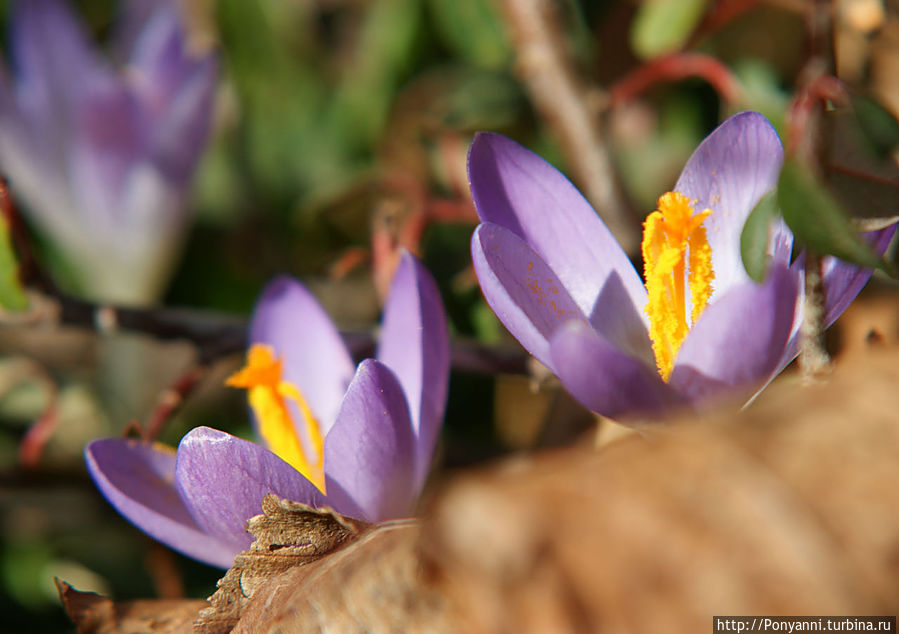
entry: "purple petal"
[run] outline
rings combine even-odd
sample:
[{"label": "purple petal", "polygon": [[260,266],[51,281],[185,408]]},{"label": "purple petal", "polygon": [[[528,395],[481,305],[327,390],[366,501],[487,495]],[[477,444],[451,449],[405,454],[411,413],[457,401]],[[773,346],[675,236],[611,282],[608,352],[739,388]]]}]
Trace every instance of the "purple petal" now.
[{"label": "purple petal", "polygon": [[175,467],[175,452],[170,448],[135,440],[115,438],[94,441],[85,448],[85,457],[89,473],[105,498],[125,517],[148,535],[188,556],[212,565],[227,568],[231,566],[234,557],[241,549],[208,534],[198,526],[180,498],[173,482]]},{"label": "purple petal", "polygon": [[[872,273],[871,269],[847,263],[832,256],[825,256],[821,262],[824,273],[825,303],[825,329],[834,323],[866,284]],[[779,369],[786,367],[798,354],[800,341],[801,311],[797,311],[789,342],[779,365]],[[883,255],[896,232],[896,225],[864,235],[878,255]],[[805,256],[803,252],[790,267],[797,272],[800,288],[800,304],[804,293],[803,283]]]},{"label": "purple petal", "polygon": [[169,101],[192,69],[185,61],[187,57],[186,44],[186,35],[180,23],[177,9],[170,2],[162,2],[155,11],[147,11],[150,7],[142,6],[138,3],[130,2],[126,10],[134,11],[134,15],[125,16],[128,23],[122,25],[134,39],[127,60],[128,66],[137,74],[136,84],[148,97],[151,104],[158,107]]},{"label": "purple petal", "polygon": [[527,242],[553,272],[585,315],[591,315],[608,277],[615,273],[632,305],[643,306],[646,301],[646,293],[640,278],[621,248],[587,201],[565,176],[539,156],[504,136],[493,133],[480,133],[475,136],[469,151],[468,171],[472,195],[481,220],[502,226]]},{"label": "purple petal", "polygon": [[484,296],[498,318],[525,348],[542,363],[552,368],[549,341],[556,329],[571,319],[587,322],[586,318],[564,286],[540,256],[516,234],[498,225],[482,222],[472,235],[472,255],[474,267]]},{"label": "purple petal", "polygon": [[81,102],[86,90],[97,82],[104,83],[112,80],[112,74],[95,55],[79,22],[66,5],[58,0],[23,0],[14,4],[11,34],[11,54],[13,61],[13,74],[16,80],[16,97],[21,111],[32,123],[33,131],[39,135],[42,153],[47,154],[67,141],[67,131],[74,129],[75,120],[81,108]]},{"label": "purple petal", "polygon": [[79,207],[94,218],[98,227],[120,223],[123,214],[122,201],[126,184],[131,171],[140,159],[145,149],[145,129],[132,96],[120,85],[110,83],[90,91],[76,128],[75,138],[71,148],[72,185]]},{"label": "purple petal", "polygon": [[270,344],[284,361],[284,378],[301,390],[322,427],[322,433],[326,434],[335,420],[342,399],[355,370],[354,364],[335,326],[317,300],[301,283],[290,277],[284,276],[275,279],[266,286],[257,303],[250,325],[250,342]]},{"label": "purple petal", "polygon": [[576,321],[569,321],[560,328],[552,338],[551,349],[553,363],[556,373],[569,393],[590,410],[609,417],[655,413],[680,405],[682,401],[676,392],[663,382],[655,368],[623,352],[586,324]]},{"label": "purple petal", "polygon": [[130,85],[140,97],[149,124],[153,129],[153,157],[158,166],[173,181],[183,185],[190,177],[207,139],[211,123],[217,64],[213,54],[196,58],[187,51],[186,34],[179,21],[179,14],[172,5],[164,4],[143,25],[130,60]]},{"label": "purple petal", "polygon": [[674,189],[695,201],[695,212],[710,208],[714,212],[704,221],[712,250],[716,295],[726,292],[732,285],[749,281],[740,257],[740,236],[747,217],[763,195],[775,187],[783,161],[783,150],[776,132],[768,120],[758,113],[746,111],[733,115],[712,132],[692,154]]},{"label": "purple petal", "polygon": [[99,70],[101,62],[92,49],[79,21],[64,2],[57,0],[20,0],[14,4],[11,34],[11,52],[14,62],[14,74],[24,90],[32,94],[35,100],[31,105],[61,97],[67,103],[72,96],[80,94],[86,77]]},{"label": "purple petal", "polygon": [[416,490],[420,490],[427,475],[446,406],[450,365],[448,332],[445,313],[438,289],[432,277],[420,262],[408,252],[404,252],[393,280],[384,311],[381,334],[376,358],[394,372],[402,387],[409,405],[412,426],[416,437]]},{"label": "purple petal", "polygon": [[174,480],[184,504],[201,528],[239,552],[248,548],[252,540],[246,529],[246,522],[250,517],[260,514],[262,499],[267,493],[273,493],[283,498],[316,506],[326,504],[325,497],[298,471],[262,446],[207,427],[197,427],[183,437],[178,447]]},{"label": "purple petal", "polygon": [[785,267],[772,267],[767,280],[761,285],[750,282],[733,288],[714,303],[708,306],[686,338],[679,352],[669,383],[696,404],[723,391],[736,390],[750,391],[762,384],[777,370],[789,337],[797,304],[798,288],[797,275]]},{"label": "purple petal", "polygon": [[326,483],[330,501],[339,512],[371,521],[379,521],[408,515],[415,498],[415,440],[406,399],[399,381],[387,367],[374,359],[366,359],[361,363],[344,399],[335,424],[325,439],[324,452]]},{"label": "purple petal", "polygon": [[178,87],[178,91],[160,114],[154,130],[152,155],[155,163],[171,181],[184,187],[190,179],[206,145],[211,127],[214,96],[217,72],[217,60],[212,56],[201,62],[186,80]]},{"label": "purple petal", "polygon": [[[824,283],[826,299],[825,304],[825,327],[828,327],[835,322],[865,285],[870,278],[872,273],[871,269],[850,264],[831,256],[823,258]],[[869,233],[865,237],[871,245],[873,250],[880,256],[884,254],[896,232],[897,226],[893,225],[884,229]]]}]

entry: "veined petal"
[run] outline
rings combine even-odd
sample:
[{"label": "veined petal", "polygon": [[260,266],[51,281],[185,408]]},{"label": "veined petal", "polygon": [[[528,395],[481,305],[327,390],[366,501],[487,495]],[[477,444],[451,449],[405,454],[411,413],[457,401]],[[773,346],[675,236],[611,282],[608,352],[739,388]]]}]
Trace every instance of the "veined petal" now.
[{"label": "veined petal", "polygon": [[148,535],[188,556],[212,565],[227,568],[231,566],[234,557],[241,549],[206,533],[195,521],[179,496],[173,482],[175,469],[175,452],[170,448],[131,439],[112,438],[94,441],[85,448],[85,458],[89,473],[102,494],[122,515]]},{"label": "veined petal", "polygon": [[420,490],[427,475],[446,405],[450,365],[448,333],[445,314],[439,292],[431,275],[417,259],[407,252],[403,252],[385,306],[381,332],[376,358],[394,372],[402,387],[409,405],[412,427],[416,436],[416,491]]},{"label": "veined petal", "polygon": [[207,427],[198,427],[186,434],[179,444],[175,466],[175,484],[186,507],[201,528],[239,552],[248,548],[252,540],[246,529],[246,522],[250,517],[260,514],[262,499],[268,493],[314,506],[325,505],[325,497],[295,469],[262,446]]},{"label": "veined petal", "polygon": [[609,417],[658,413],[664,410],[682,405],[684,400],[663,381],[653,366],[631,356],[617,348],[591,327],[579,321],[569,321],[556,331],[551,340],[551,351],[553,363],[557,374],[567,391],[588,409]]},{"label": "veined petal", "polygon": [[482,222],[472,235],[472,254],[474,267],[483,293],[488,303],[503,324],[529,352],[545,365],[553,367],[549,346],[549,341],[556,329],[566,322],[573,319],[587,323],[587,319],[556,275],[538,254],[516,234],[496,224]]},{"label": "veined petal", "polygon": [[790,334],[798,297],[798,283],[796,274],[785,267],[780,266],[771,268],[768,279],[761,285],[750,282],[733,287],[707,308],[688,335],[681,348],[669,383],[692,402],[698,404],[714,395],[731,390],[743,390],[748,392],[760,386],[777,370]]},{"label": "veined petal", "polygon": [[740,236],[747,217],[763,195],[775,187],[783,161],[783,151],[778,135],[768,120],[760,114],[748,111],[733,115],[706,137],[690,158],[674,189],[693,201],[696,213],[710,208],[714,211],[705,221],[708,241],[712,249],[713,267],[715,274],[715,297],[713,301],[733,285],[749,281],[740,257]]},{"label": "veined petal", "polygon": [[340,403],[355,371],[352,359],[337,329],[315,297],[299,282],[287,276],[281,276],[269,283],[263,291],[254,311],[250,326],[250,343],[264,343],[273,347],[277,356],[283,358],[284,380],[298,387],[305,397],[322,428],[321,432],[326,435],[336,419]]},{"label": "veined petal", "polygon": [[324,454],[328,499],[338,512],[372,521],[380,521],[404,516],[410,512],[415,496],[415,440],[406,399],[399,381],[387,367],[374,359],[366,359],[360,365],[347,391],[335,424],[325,439]]},{"label": "veined petal", "polygon": [[632,305],[642,306],[646,300],[645,290],[638,275],[620,246],[583,196],[565,176],[539,156],[510,139],[496,133],[478,133],[471,144],[468,160],[468,171],[472,195],[481,220],[502,226],[529,244],[554,273],[585,315],[592,315],[608,278],[615,273]]}]

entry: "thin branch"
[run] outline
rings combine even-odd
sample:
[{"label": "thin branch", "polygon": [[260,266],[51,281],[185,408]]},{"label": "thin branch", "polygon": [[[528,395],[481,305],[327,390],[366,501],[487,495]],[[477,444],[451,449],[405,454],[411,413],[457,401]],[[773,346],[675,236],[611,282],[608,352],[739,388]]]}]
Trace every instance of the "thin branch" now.
[{"label": "thin branch", "polygon": [[[55,291],[51,294],[31,292],[31,309],[24,313],[0,313],[0,325],[13,325],[35,327],[54,327],[65,326],[82,328],[104,334],[127,332],[142,334],[164,341],[185,340],[196,346],[198,352],[197,367],[206,367],[219,358],[243,352],[246,347],[247,322],[244,318],[207,311],[161,307],[145,308],[133,308],[93,303]],[[456,338],[451,345],[452,367],[458,371],[479,374],[505,373],[527,374],[527,354],[518,347],[485,345],[475,341]],[[375,351],[376,341],[373,332],[345,331],[340,333],[352,356],[358,360],[371,356]],[[170,396],[162,396],[158,407],[164,408]],[[190,390],[188,381],[181,387]]]},{"label": "thin branch", "polygon": [[517,57],[516,69],[537,109],[559,142],[575,178],[608,227],[628,253],[634,253],[638,246],[640,233],[637,220],[630,212],[620,191],[608,149],[604,141],[597,116],[588,99],[588,92],[575,75],[571,61],[566,52],[550,2],[546,0],[501,0]]},{"label": "thin branch", "polygon": [[665,81],[675,81],[691,77],[698,77],[707,81],[723,100],[732,103],[736,102],[743,92],[740,83],[727,66],[713,57],[697,53],[676,53],[671,55],[656,58],[638,67],[617,82],[609,91],[610,107],[614,107],[632,99],[659,83]]}]

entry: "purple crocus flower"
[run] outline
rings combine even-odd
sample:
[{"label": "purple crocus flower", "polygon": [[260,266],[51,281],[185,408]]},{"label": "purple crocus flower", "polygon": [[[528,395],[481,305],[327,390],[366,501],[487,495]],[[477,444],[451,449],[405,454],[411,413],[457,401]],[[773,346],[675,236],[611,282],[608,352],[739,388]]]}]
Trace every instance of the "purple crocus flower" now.
[{"label": "purple crocus flower", "polygon": [[52,239],[75,271],[82,288],[102,300],[141,303],[155,299],[164,287],[186,223],[182,208],[190,181],[209,135],[217,64],[214,54],[191,50],[176,7],[168,0],[157,1],[150,12],[144,2],[127,3],[113,62],[96,52],[67,4],[58,0],[21,0],[13,4],[10,37],[10,76],[0,65],[0,169],[38,227]]},{"label": "purple crocus flower", "polygon": [[[766,383],[796,355],[801,308],[801,259],[791,265],[792,236],[783,224],[772,231],[770,268],[764,284],[753,283],[742,266],[739,243],[744,221],[763,195],[775,187],[783,161],[783,149],[773,126],[759,113],[740,112],[724,122],[703,141],[686,165],[673,191],[659,198],[659,209],[646,219],[643,245],[646,285],[603,223],[577,189],[558,171],[534,153],[494,132],[477,134],[471,146],[468,163],[471,190],[481,221],[472,238],[473,263],[485,298],[500,320],[528,351],[558,376],[567,390],[587,408],[612,418],[658,414],[674,406],[701,406],[715,397],[734,391],[750,394]],[[871,271],[824,257],[827,325],[838,317],[869,278]],[[870,235],[874,248],[883,254],[895,227]]]},{"label": "purple crocus flower", "polygon": [[269,448],[203,426],[184,435],[176,452],[167,447],[131,439],[103,439],[92,442],[85,451],[88,470],[104,496],[124,516],[148,534],[187,555],[216,566],[230,567],[234,555],[248,548],[252,540],[245,530],[247,519],[261,512],[261,500],[267,492],[315,506],[329,506],[344,514],[374,522],[408,515],[425,481],[446,404],[449,367],[449,347],[445,315],[435,283],[421,263],[404,252],[385,306],[381,336],[375,359],[366,359],[355,368],[341,337],[321,306],[301,283],[287,277],[277,278],[264,291],[252,317],[250,336],[252,344],[248,365],[230,379],[249,388],[256,426]]}]

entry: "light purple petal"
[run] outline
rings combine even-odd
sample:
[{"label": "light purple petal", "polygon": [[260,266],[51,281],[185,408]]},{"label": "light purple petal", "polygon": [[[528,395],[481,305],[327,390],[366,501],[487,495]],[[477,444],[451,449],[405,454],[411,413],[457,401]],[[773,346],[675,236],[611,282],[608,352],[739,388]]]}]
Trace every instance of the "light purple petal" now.
[{"label": "light purple petal", "polygon": [[212,565],[226,568],[230,567],[239,549],[206,533],[194,520],[183,503],[173,483],[175,468],[175,451],[169,448],[134,440],[114,438],[94,441],[85,448],[85,458],[90,475],[105,498],[125,517],[148,535],[188,556]]},{"label": "light purple petal", "polygon": [[696,404],[725,390],[743,390],[747,392],[760,386],[777,370],[790,334],[798,297],[798,284],[795,273],[782,266],[772,268],[766,281],[760,285],[751,282],[734,287],[704,311],[682,345],[669,384]]},{"label": "light purple petal", "polygon": [[11,33],[11,54],[14,62],[13,71],[21,89],[28,95],[28,105],[44,109],[55,99],[69,105],[74,96],[81,94],[85,79],[100,70],[100,60],[96,57],[80,24],[65,2],[57,0],[20,0],[14,4]]},{"label": "light purple petal", "polygon": [[180,23],[178,12],[172,4],[164,3],[143,25],[130,60],[129,84],[140,97],[148,123],[152,128],[152,156],[158,167],[174,182],[184,185],[190,177],[207,139],[211,123],[217,64],[215,55],[195,56],[187,50],[185,30]]},{"label": "light purple petal", "polygon": [[525,348],[542,363],[552,368],[553,364],[549,347],[549,340],[557,328],[572,318],[587,323],[587,319],[554,273],[537,253],[516,234],[498,225],[482,222],[472,235],[472,255],[474,267],[484,296],[498,318]]},{"label": "light purple petal", "polygon": [[325,497],[298,471],[262,446],[207,427],[199,427],[192,430],[182,438],[178,448],[175,469],[175,484],[186,507],[201,528],[239,552],[248,548],[252,540],[246,529],[246,522],[250,517],[260,514],[262,499],[267,493],[273,493],[283,498],[316,506],[325,504]]},{"label": "light purple petal", "polygon": [[128,24],[122,25],[127,29],[133,29],[133,48],[128,56],[128,63],[131,71],[137,75],[134,79],[136,86],[145,97],[153,110],[161,108],[173,97],[192,69],[191,65],[187,64],[186,35],[180,23],[177,9],[169,2],[163,1],[156,10],[148,13],[139,3],[129,3],[128,9],[134,7],[135,17],[125,16],[134,22],[133,26]]},{"label": "light purple petal", "polygon": [[[825,299],[825,329],[835,322],[861,290],[870,278],[873,270],[847,263],[832,256],[825,256],[823,260]],[[798,355],[800,342],[801,312],[797,310],[789,342],[779,366],[780,370],[785,367]],[[883,255],[896,232],[896,225],[878,231],[867,233],[865,237],[878,255]],[[800,286],[800,307],[804,292],[803,286],[805,258],[803,253],[796,259],[791,268],[796,271]]]},{"label": "light purple petal", "polygon": [[371,521],[379,521],[408,515],[415,497],[415,440],[406,399],[398,380],[388,368],[374,359],[366,359],[361,363],[344,399],[335,424],[325,439],[324,452],[326,483],[330,501],[339,512]]},{"label": "light purple petal", "polygon": [[217,72],[217,60],[213,56],[201,61],[184,82],[178,86],[178,90],[160,114],[154,130],[152,158],[159,169],[173,182],[183,187],[190,179],[206,145],[212,122],[212,113]]},{"label": "light purple petal", "polygon": [[695,201],[696,212],[709,208],[714,212],[704,221],[712,250],[716,295],[726,292],[732,285],[749,281],[740,257],[740,236],[747,217],[763,195],[775,187],[783,161],[783,150],[776,132],[768,120],[760,114],[747,111],[731,116],[702,141],[686,165],[674,189]]},{"label": "light purple petal", "polygon": [[445,313],[438,289],[430,274],[419,261],[408,252],[404,252],[394,277],[385,307],[380,338],[376,358],[394,372],[402,387],[409,405],[412,426],[416,437],[416,491],[420,489],[427,475],[446,406],[450,364],[448,332]]},{"label": "light purple petal", "polygon": [[122,223],[124,189],[131,171],[144,153],[146,130],[140,118],[138,108],[132,96],[120,85],[109,83],[90,90],[80,114],[71,148],[71,172],[73,177],[71,182],[79,208],[95,221],[97,228]]},{"label": "light purple petal", "polygon": [[551,341],[551,354],[556,372],[567,391],[583,405],[593,411],[612,418],[635,415],[657,413],[682,404],[682,400],[676,392],[663,382],[654,367],[621,351],[591,327],[579,321],[569,321],[556,332]]},{"label": "light purple petal", "polygon": [[83,98],[93,86],[113,81],[112,72],[95,55],[80,24],[65,3],[55,0],[25,0],[15,3],[12,17],[11,40],[12,74],[15,80],[15,95],[20,111],[27,121],[38,153],[49,161],[69,140],[68,135],[76,126],[76,121],[83,106]]},{"label": "light purple petal", "polygon": [[[871,269],[850,264],[831,256],[823,258],[824,283],[826,299],[825,304],[825,327],[828,327],[835,322],[861,290],[870,278],[872,273]],[[893,225],[884,229],[867,234],[865,238],[871,244],[872,248],[881,257],[885,252],[896,232],[897,226]]]},{"label": "light purple petal", "polygon": [[643,306],[646,302],[646,293],[640,278],[620,246],[582,195],[565,176],[539,156],[508,138],[494,133],[480,133],[475,136],[469,151],[468,172],[472,195],[481,221],[497,224],[514,233],[529,244],[554,273],[585,315],[592,315],[608,276],[617,273],[620,284],[632,305]]},{"label": "light purple petal", "polygon": [[322,433],[326,434],[336,419],[342,398],[354,374],[355,368],[352,360],[337,329],[315,297],[299,281],[282,275],[269,283],[258,300],[250,325],[250,342],[270,344],[284,361],[284,378],[301,390],[322,427]]}]

